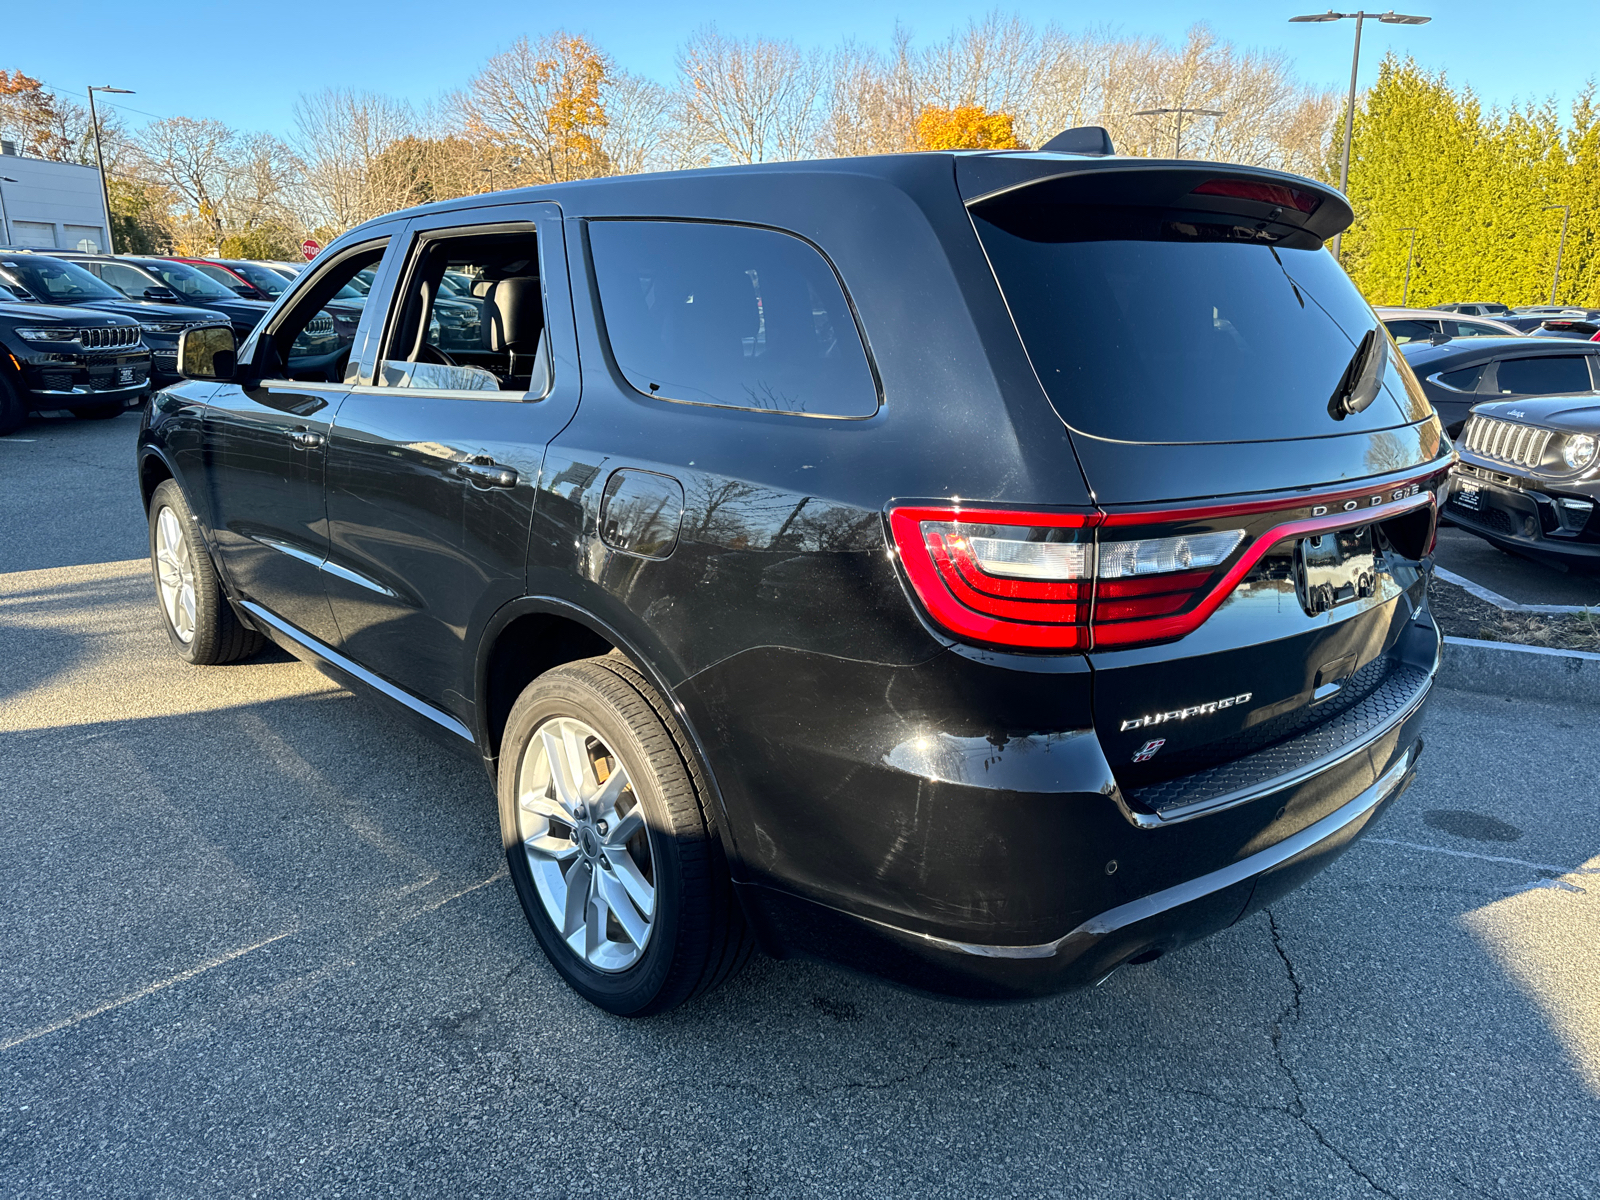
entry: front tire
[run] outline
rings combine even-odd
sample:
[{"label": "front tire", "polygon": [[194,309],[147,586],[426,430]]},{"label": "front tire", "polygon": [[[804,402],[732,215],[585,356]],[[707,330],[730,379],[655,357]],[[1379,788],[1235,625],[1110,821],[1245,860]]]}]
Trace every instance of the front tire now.
[{"label": "front tire", "polygon": [[26,421],[28,409],[16,387],[7,379],[0,375],[0,436],[8,435],[22,428]]},{"label": "front tire", "polygon": [[182,658],[195,665],[216,665],[236,661],[255,653],[263,644],[262,635],[244,625],[223,593],[197,521],[176,482],[168,478],[154,489],[148,511],[151,564],[164,625],[174,648]]},{"label": "front tire", "polygon": [[614,1015],[637,1017],[664,1012],[727,980],[748,960],[753,942],[736,899],[709,810],[709,797],[683,737],[662,698],[626,660],[611,655],[555,668],[528,685],[513,708],[501,743],[499,776],[500,817],[509,870],[527,919],[552,965],[581,996]]}]

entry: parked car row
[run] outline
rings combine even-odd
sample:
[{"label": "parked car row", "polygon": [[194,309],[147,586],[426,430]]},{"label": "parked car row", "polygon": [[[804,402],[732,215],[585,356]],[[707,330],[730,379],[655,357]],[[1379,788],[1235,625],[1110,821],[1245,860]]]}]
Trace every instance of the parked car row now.
[{"label": "parked car row", "polygon": [[[1561,341],[1542,328],[1539,336],[1470,337],[1407,340],[1400,348],[1457,447],[1458,461],[1453,464],[1441,516],[1503,549],[1566,567],[1600,568],[1600,521],[1593,515],[1600,496],[1600,343]],[[1574,325],[1600,326],[1574,318],[1560,318]],[[1531,320],[1554,324],[1534,313]]]},{"label": "parked car row", "polygon": [[[146,390],[176,381],[176,340],[186,328],[226,323],[242,341],[294,278],[293,265],[153,256],[126,256],[67,251],[47,253],[8,247],[0,250],[0,340],[7,352],[0,360],[0,436],[17,430],[33,410],[66,410],[83,417],[112,417],[140,399]],[[364,302],[364,291],[348,287],[303,331],[296,352],[320,357],[340,372]],[[448,332],[475,327],[479,312],[468,303],[443,316],[440,337],[449,342]]]}]

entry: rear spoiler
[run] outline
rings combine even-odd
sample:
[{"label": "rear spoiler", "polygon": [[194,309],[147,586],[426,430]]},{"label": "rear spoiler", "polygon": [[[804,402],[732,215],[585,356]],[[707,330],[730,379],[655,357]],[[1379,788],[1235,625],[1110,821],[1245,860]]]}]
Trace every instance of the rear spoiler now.
[{"label": "rear spoiler", "polygon": [[956,184],[964,203],[972,209],[1022,198],[1116,206],[1120,205],[1206,211],[1293,226],[1325,242],[1349,227],[1354,218],[1350,203],[1334,188],[1292,173],[1229,164],[1128,158],[1067,157],[1047,152],[998,152],[956,156]]}]

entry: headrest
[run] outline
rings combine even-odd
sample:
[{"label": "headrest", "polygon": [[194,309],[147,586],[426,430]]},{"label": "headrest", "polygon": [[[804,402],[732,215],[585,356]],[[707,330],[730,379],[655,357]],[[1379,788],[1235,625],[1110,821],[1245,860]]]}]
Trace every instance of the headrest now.
[{"label": "headrest", "polygon": [[500,348],[515,351],[533,351],[544,326],[541,283],[537,276],[519,276],[498,281],[491,290],[488,301],[493,307]]}]

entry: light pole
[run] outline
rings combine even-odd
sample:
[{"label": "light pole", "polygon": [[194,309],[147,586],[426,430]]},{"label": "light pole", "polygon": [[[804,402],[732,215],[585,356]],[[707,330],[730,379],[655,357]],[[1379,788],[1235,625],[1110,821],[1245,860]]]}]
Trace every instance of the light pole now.
[{"label": "light pole", "polygon": [[[1360,46],[1362,22],[1369,17],[1384,23],[1418,25],[1430,22],[1432,17],[1397,14],[1391,10],[1383,13],[1341,13],[1330,10],[1325,13],[1290,17],[1290,23],[1318,23],[1349,19],[1356,21],[1352,70],[1344,129],[1340,184],[1340,192],[1347,193]],[[1339,259],[1342,240],[1342,232],[1334,238],[1334,255]]]},{"label": "light pole", "polygon": [[101,180],[108,249],[112,255],[116,253],[113,225],[109,205],[109,192],[104,165],[101,143],[101,133],[95,106],[94,93],[98,91],[115,94],[135,94],[132,90],[106,86],[91,86],[87,88],[91,114],[91,122],[93,127],[97,166]]},{"label": "light pole", "polygon": [[1181,158],[1181,134],[1184,114],[1215,117],[1225,115],[1225,110],[1215,110],[1179,106],[1140,110],[1130,115],[1139,116],[1156,116],[1166,114],[1177,114],[1177,128],[1175,136],[1174,158]]},{"label": "light pole", "polygon": [[1406,307],[1409,293],[1409,282],[1411,273],[1414,250],[1416,227],[1401,227],[1400,232],[1410,232],[1411,236],[1408,248],[1408,253],[1402,301],[1402,307]]},{"label": "light pole", "polygon": [[[0,187],[0,234],[1,244],[9,245],[11,241],[11,232],[8,215],[5,205],[3,187]],[[19,182],[11,177],[0,176],[0,184],[7,183],[14,183]]]},{"label": "light pole", "polygon": [[1556,298],[1564,243],[1570,211],[1570,205],[1545,205],[1541,211],[1548,211],[1560,208],[1564,213],[1549,303],[1552,307],[1556,305]]}]

